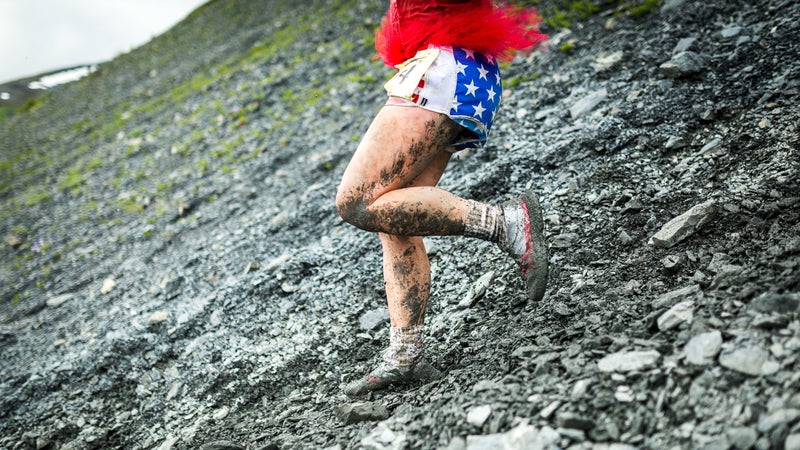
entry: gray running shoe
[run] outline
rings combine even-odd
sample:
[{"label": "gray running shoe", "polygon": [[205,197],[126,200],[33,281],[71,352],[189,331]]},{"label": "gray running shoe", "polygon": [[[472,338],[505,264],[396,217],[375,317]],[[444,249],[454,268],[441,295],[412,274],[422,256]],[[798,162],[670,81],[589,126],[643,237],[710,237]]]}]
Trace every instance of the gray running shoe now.
[{"label": "gray running shoe", "polygon": [[383,389],[393,385],[397,386],[410,384],[417,381],[431,381],[439,378],[442,376],[441,372],[430,364],[425,359],[421,359],[416,365],[408,367],[401,367],[390,365],[384,362],[361,379],[353,381],[344,387],[344,393],[351,397],[355,397],[362,396],[371,392]]},{"label": "gray running shoe", "polygon": [[543,233],[543,222],[541,206],[535,193],[531,191],[527,191],[517,200],[502,204],[506,225],[506,232],[507,242],[500,247],[515,260],[521,269],[522,275],[526,283],[528,296],[535,301],[541,300],[545,294],[548,272],[548,252]]}]

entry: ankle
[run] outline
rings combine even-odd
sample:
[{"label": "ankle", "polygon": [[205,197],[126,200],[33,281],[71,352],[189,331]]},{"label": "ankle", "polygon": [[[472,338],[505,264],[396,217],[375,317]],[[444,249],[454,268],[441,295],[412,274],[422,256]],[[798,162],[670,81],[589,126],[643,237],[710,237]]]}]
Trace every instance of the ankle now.
[{"label": "ankle", "polygon": [[464,232],[465,236],[478,238],[484,240],[500,244],[505,241],[506,229],[504,217],[504,212],[502,206],[479,202],[472,200],[468,200],[469,206]]},{"label": "ankle", "polygon": [[422,358],[424,351],[424,326],[403,327],[390,327],[390,341],[389,346],[384,353],[383,358],[384,364],[399,368],[408,368],[412,367]]}]

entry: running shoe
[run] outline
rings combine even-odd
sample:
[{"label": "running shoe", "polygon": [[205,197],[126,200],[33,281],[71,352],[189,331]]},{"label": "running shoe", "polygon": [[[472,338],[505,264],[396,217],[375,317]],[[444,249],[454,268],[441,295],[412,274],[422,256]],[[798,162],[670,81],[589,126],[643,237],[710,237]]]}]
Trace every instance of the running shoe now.
[{"label": "running shoe", "polygon": [[521,269],[522,276],[526,283],[528,297],[537,302],[543,298],[546,288],[548,273],[548,252],[543,233],[543,223],[542,212],[538,198],[534,192],[528,190],[519,199],[502,204],[506,225],[506,243],[500,247],[515,260]]},{"label": "running shoe", "polygon": [[376,368],[361,379],[353,381],[344,387],[344,393],[351,397],[357,397],[365,395],[371,392],[384,389],[390,386],[398,386],[407,385],[419,381],[431,381],[441,377],[441,372],[423,359],[413,366],[407,367],[399,367],[382,362]]}]

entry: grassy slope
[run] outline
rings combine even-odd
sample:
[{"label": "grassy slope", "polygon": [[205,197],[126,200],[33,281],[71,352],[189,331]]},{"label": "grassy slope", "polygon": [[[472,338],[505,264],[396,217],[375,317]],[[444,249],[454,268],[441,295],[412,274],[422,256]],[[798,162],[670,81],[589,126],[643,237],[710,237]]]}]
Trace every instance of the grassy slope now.
[{"label": "grassy slope", "polygon": [[[4,245],[0,275],[4,280],[1,294],[4,303],[63,289],[53,275],[53,267],[87,255],[75,256],[75,250],[88,245],[105,237],[119,242],[168,235],[167,226],[191,203],[208,179],[232,173],[266,151],[268,143],[287,144],[302,113],[311,109],[324,113],[333,106],[321,104],[322,94],[336,85],[378,82],[371,74],[379,64],[366,58],[379,9],[360,5],[358,1],[305,2],[300,6],[288,1],[270,1],[268,5],[231,0],[215,0],[204,5],[171,30],[142,47],[102,65],[96,73],[44,97],[33,108],[0,121],[0,135],[4,136],[0,156],[0,234],[23,241],[16,250]],[[308,70],[311,64],[325,57],[333,70],[322,77]],[[365,53],[354,60],[340,57],[359,51]],[[339,30],[336,22],[352,24]],[[75,227],[88,230],[78,234]]]}]

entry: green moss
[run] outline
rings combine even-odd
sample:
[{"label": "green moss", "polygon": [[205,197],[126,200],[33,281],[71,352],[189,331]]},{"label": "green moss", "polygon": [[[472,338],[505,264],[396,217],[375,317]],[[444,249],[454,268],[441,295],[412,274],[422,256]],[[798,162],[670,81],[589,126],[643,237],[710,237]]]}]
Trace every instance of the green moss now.
[{"label": "green moss", "polygon": [[570,52],[574,47],[574,42],[573,44],[572,40],[561,45],[559,48],[562,52]]}]

